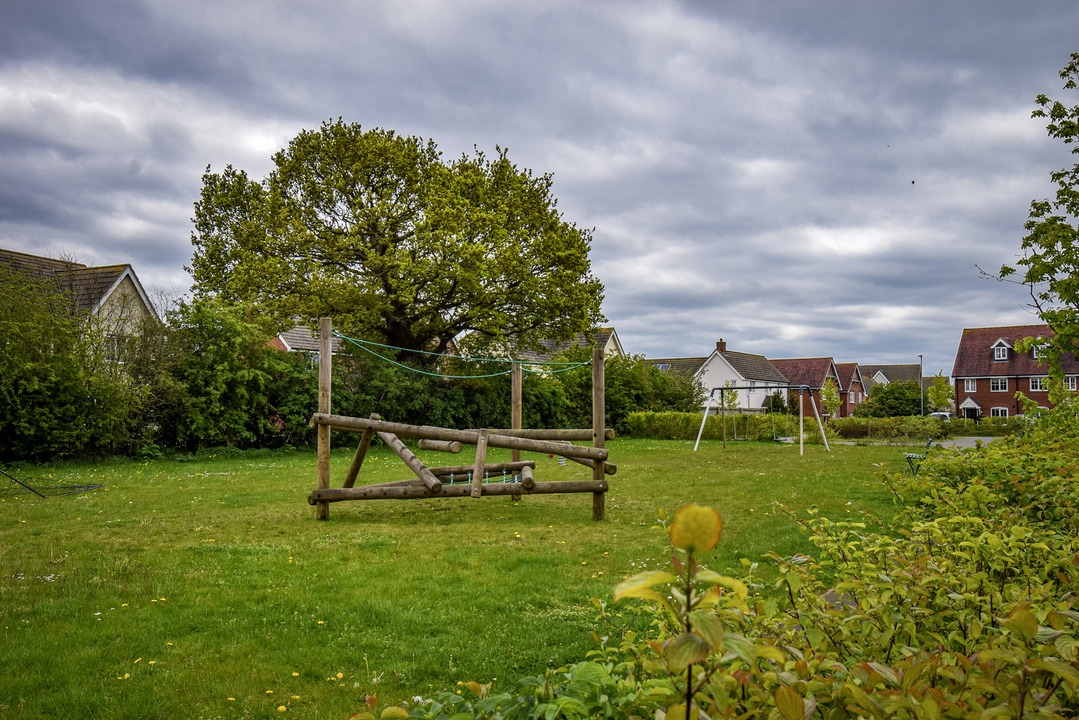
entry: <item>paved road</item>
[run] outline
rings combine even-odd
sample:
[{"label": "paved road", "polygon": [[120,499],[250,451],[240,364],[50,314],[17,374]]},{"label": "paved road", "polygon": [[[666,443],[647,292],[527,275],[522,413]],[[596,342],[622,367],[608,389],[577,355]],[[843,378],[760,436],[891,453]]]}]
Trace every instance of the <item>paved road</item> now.
[{"label": "paved road", "polygon": [[976,443],[980,441],[983,445],[987,444],[997,439],[997,437],[958,437],[941,441],[940,445],[944,447],[949,447],[972,448],[976,446]]}]

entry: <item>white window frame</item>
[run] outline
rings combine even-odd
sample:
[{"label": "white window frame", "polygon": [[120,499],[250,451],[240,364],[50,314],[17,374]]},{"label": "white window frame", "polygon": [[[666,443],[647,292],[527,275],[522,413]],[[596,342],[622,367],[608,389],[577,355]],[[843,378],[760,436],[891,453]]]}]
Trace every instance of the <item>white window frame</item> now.
[{"label": "white window frame", "polygon": [[[991,392],[1007,392],[1009,385],[1007,376],[1002,378],[990,378],[990,388]],[[1004,387],[998,387],[1002,383]]]},{"label": "white window frame", "polygon": [[990,411],[990,417],[996,417],[1009,418],[1009,409],[1006,407],[992,407]]},{"label": "white window frame", "polygon": [[977,388],[977,380],[973,378],[965,378],[964,381],[964,392],[971,393],[976,392]]},{"label": "white window frame", "polygon": [[1077,376],[1067,376],[1064,380],[1064,386],[1066,390],[1075,392],[1077,388]]},{"label": "white window frame", "polygon": [[1008,358],[1008,346],[1001,344],[993,348],[994,352],[994,361],[1006,361]]},{"label": "white window frame", "polygon": [[1039,392],[1047,390],[1044,379],[1039,377],[1033,377],[1029,379],[1029,387],[1030,391],[1035,392]]}]

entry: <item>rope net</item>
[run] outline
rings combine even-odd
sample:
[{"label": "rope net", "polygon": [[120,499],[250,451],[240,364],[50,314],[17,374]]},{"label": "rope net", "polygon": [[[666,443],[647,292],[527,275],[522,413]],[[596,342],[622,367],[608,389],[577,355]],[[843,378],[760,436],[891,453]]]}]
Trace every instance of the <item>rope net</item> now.
[{"label": "rope net", "polygon": [[23,494],[32,494],[43,498],[64,496],[78,494],[88,491],[103,488],[104,484],[83,484],[58,482],[54,483],[45,483],[44,481],[31,479],[27,482],[18,479],[4,471],[0,470],[0,474],[4,475],[10,481],[0,486],[0,496],[13,496]]}]

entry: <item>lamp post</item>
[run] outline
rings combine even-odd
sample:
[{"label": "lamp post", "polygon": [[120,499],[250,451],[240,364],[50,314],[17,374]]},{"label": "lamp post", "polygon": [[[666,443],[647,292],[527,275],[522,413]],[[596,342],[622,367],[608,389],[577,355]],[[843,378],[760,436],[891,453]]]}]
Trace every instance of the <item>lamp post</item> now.
[{"label": "lamp post", "polygon": [[923,367],[923,354],[919,354],[919,379],[918,379],[920,391],[920,399],[921,415],[924,416],[924,385],[923,374],[924,376]]}]

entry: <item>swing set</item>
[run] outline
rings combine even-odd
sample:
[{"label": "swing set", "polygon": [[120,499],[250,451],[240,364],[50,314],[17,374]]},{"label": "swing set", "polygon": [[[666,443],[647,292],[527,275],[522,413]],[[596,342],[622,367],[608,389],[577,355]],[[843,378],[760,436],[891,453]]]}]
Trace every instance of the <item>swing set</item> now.
[{"label": "swing set", "polygon": [[[799,397],[799,454],[804,456],[804,406],[802,402],[803,393],[808,392],[812,400],[812,389],[805,385],[794,385],[778,386],[763,388],[759,386],[739,385],[714,387],[710,391],[705,407],[694,447],[694,452],[698,449],[708,416],[712,408],[717,390],[720,394],[719,405],[721,416],[723,447],[727,447],[726,418],[727,407],[725,391],[747,390],[747,391],[764,389],[777,391],[782,390],[792,391],[797,389]],[[816,420],[826,451],[831,452],[821,418],[816,402],[811,402]],[[774,421],[773,417],[773,440],[776,439]],[[735,424],[735,440],[737,440],[737,424]],[[748,418],[746,435],[748,440]]]}]

